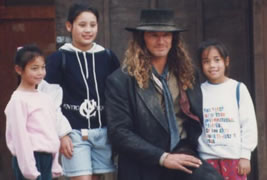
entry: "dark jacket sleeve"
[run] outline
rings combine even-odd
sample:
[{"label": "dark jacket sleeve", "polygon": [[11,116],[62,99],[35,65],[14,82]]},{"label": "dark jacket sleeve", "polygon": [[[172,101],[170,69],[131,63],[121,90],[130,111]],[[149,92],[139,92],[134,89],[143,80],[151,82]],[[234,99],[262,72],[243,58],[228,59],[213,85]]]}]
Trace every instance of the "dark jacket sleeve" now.
[{"label": "dark jacket sleeve", "polygon": [[164,152],[164,150],[159,148],[148,142],[137,133],[138,130],[134,127],[135,121],[145,120],[135,116],[135,108],[138,108],[135,102],[135,84],[133,78],[124,73],[119,69],[109,77],[106,82],[106,91],[105,95],[106,99],[106,103],[105,105],[107,118],[109,138],[110,138],[113,148],[120,154],[118,155],[123,155],[135,160],[141,161],[146,164],[159,164],[159,160],[161,156]]}]

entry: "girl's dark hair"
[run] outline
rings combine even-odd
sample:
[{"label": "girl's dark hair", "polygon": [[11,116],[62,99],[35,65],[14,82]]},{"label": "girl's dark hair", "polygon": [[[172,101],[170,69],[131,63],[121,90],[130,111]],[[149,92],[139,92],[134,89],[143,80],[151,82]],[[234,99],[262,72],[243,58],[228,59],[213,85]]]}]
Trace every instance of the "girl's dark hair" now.
[{"label": "girl's dark hair", "polygon": [[[224,62],[225,62],[227,57],[229,57],[229,53],[228,50],[223,43],[218,40],[212,39],[204,41],[201,43],[200,44],[198,50],[197,56],[199,60],[201,66],[202,59],[202,55],[205,50],[210,50],[210,48],[214,48],[217,49],[217,50],[222,58],[223,58]],[[228,67],[226,67],[225,70],[225,74],[228,74]]]},{"label": "girl's dark hair", "polygon": [[14,61],[15,61],[15,65],[17,65],[23,69],[24,69],[28,62],[29,62],[35,58],[36,57],[43,56],[43,54],[41,50],[35,45],[33,44],[28,44],[30,45],[26,45],[17,50]]},{"label": "girl's dark hair", "polygon": [[83,12],[89,12],[93,13],[96,17],[98,23],[99,15],[99,14],[97,10],[97,9],[90,7],[85,6],[87,5],[79,4],[73,4],[69,9],[67,21],[69,21],[72,25],[73,23],[77,17],[78,16]]}]

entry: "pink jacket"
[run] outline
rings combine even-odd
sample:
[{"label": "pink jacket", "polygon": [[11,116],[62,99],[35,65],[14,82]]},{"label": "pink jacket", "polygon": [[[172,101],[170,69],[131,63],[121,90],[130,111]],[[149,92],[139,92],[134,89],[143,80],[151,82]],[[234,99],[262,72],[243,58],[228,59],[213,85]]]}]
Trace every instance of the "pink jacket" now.
[{"label": "pink jacket", "polygon": [[58,176],[62,174],[62,169],[58,162],[58,154],[60,143],[59,138],[57,134],[56,127],[56,109],[51,98],[44,93],[38,91],[34,92],[28,92],[17,90],[13,92],[10,100],[7,105],[5,111],[7,121],[6,124],[6,141],[8,148],[12,154],[17,157],[19,166],[22,173],[25,178],[32,179],[36,179],[40,174],[37,169],[33,151],[39,152],[43,152],[52,153],[54,157],[52,168],[53,176]]}]

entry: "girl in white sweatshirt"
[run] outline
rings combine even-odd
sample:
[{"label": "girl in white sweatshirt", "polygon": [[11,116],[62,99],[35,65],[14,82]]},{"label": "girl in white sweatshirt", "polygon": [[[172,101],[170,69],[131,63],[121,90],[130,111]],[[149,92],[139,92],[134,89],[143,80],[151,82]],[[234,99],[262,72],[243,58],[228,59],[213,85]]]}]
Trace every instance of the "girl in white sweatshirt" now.
[{"label": "girl in white sweatshirt", "polygon": [[228,180],[245,180],[251,169],[250,162],[251,153],[255,148],[257,144],[257,129],[255,113],[253,103],[247,88],[244,84],[228,77],[227,76],[229,61],[230,61],[227,50],[223,44],[217,41],[211,40],[201,43],[199,50],[199,58],[201,61],[201,66],[203,73],[207,80],[207,81],[201,84],[201,88],[203,96],[203,129],[202,134],[199,139],[199,147],[198,149],[201,157],[206,160],[212,165]]}]

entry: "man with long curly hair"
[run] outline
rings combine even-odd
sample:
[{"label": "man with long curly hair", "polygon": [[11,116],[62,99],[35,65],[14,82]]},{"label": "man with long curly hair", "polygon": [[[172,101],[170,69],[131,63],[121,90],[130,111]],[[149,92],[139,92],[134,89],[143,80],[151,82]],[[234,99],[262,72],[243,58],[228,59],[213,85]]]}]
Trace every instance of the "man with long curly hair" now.
[{"label": "man with long curly hair", "polygon": [[185,30],[177,27],[174,23],[174,12],[170,10],[154,9],[148,9],[141,12],[140,24],[134,28],[125,28],[133,34],[132,39],[126,52],[122,67],[116,71],[107,79],[106,88],[106,114],[108,122],[108,131],[110,139],[114,149],[118,154],[118,180],[125,180],[213,180],[223,180],[213,168],[205,162],[199,159],[196,151],[199,135],[201,134],[202,112],[202,98],[199,86],[190,57],[189,57],[181,39],[180,32]]}]

